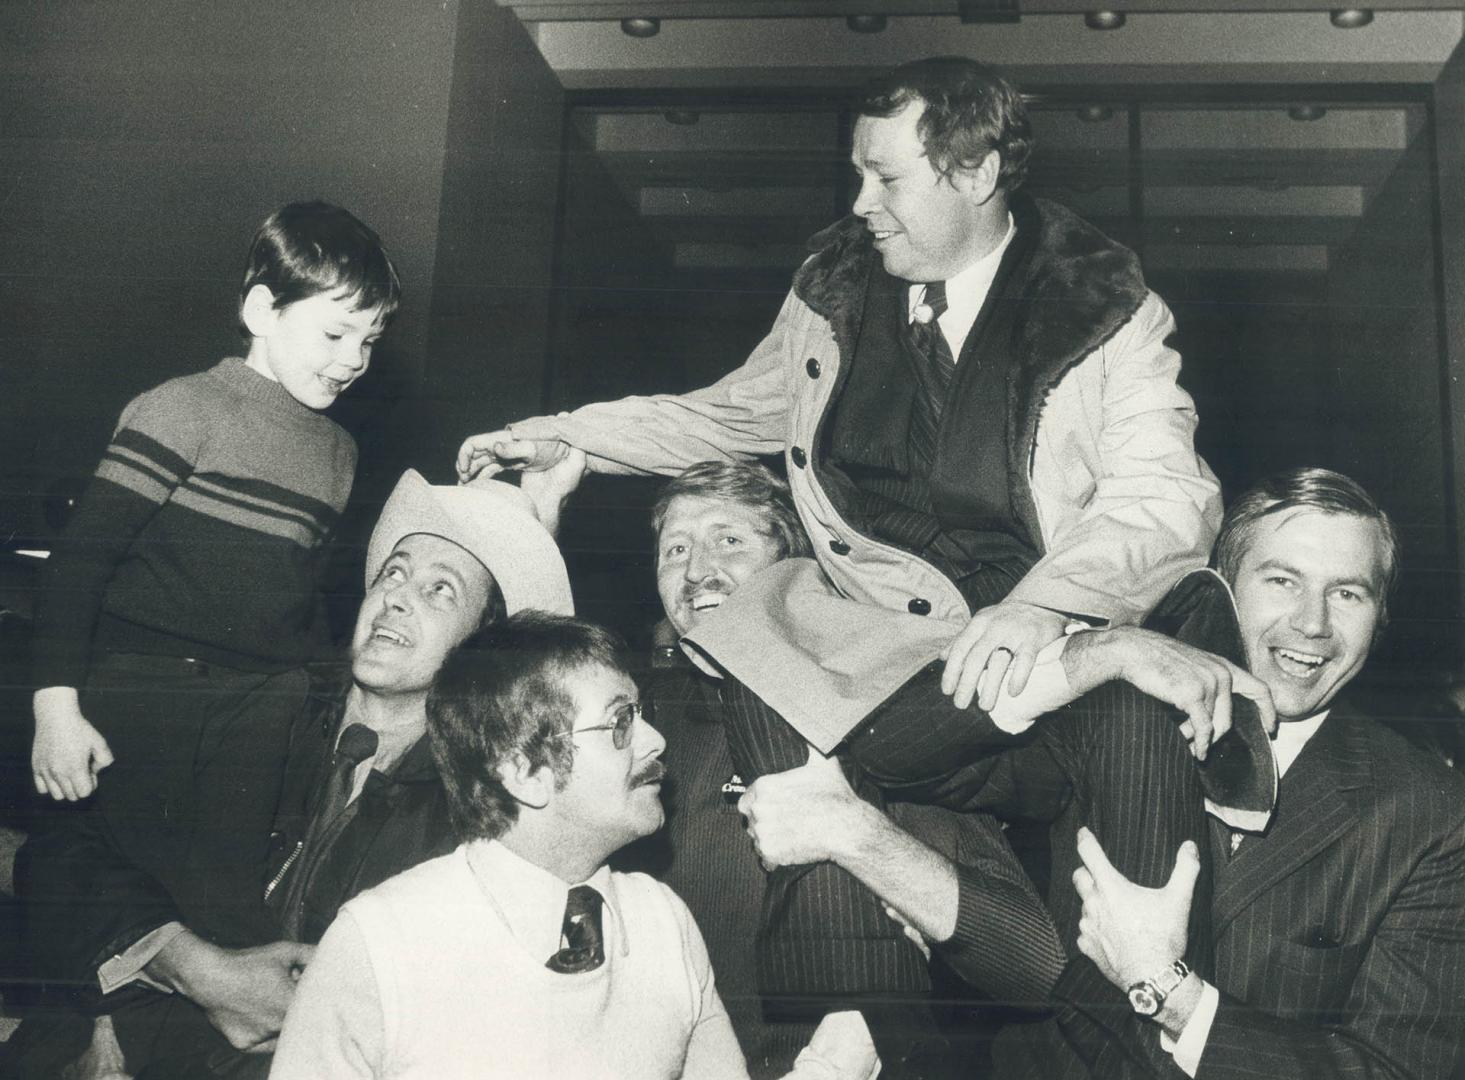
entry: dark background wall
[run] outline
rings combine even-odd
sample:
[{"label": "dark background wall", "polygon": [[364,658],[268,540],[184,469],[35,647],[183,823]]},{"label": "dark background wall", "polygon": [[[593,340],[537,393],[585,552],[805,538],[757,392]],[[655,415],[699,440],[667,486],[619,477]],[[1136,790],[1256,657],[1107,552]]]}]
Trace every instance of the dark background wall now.
[{"label": "dark background wall", "polygon": [[1462,565],[1462,534],[1465,530],[1465,456],[1465,50],[1457,49],[1434,86],[1433,109],[1436,131],[1435,200],[1438,228],[1437,236],[1444,333],[1442,374],[1438,394],[1445,407],[1446,436],[1450,450],[1450,509],[1456,546],[1454,588],[1459,598],[1457,610],[1465,611],[1465,569]]},{"label": "dark background wall", "polygon": [[[408,6],[381,0],[325,0],[307,5],[16,0],[0,6],[0,537],[44,536],[36,494],[92,468],[120,406],[141,389],[241,348],[233,322],[237,277],[250,233],[266,212],[290,198],[325,197],[345,204],[379,229],[401,267],[407,302],[370,375],[337,407],[364,449],[347,542],[359,540],[391,482],[408,463],[443,481],[459,439],[522,415],[628,393],[696,387],[735,365],[766,328],[797,258],[770,270],[687,268],[596,158],[593,121],[564,136],[564,92],[515,17],[489,1]],[[1324,273],[1152,274],[1178,315],[1188,383],[1202,408],[1201,446],[1231,492],[1276,466],[1319,460],[1349,470],[1386,496],[1404,524],[1409,561],[1396,648],[1459,658],[1455,474],[1462,424],[1449,416],[1435,305],[1433,147],[1423,139],[1414,143],[1354,238]],[[566,540],[590,609],[634,630],[651,611],[644,517],[650,484],[591,482],[568,522]],[[1442,273],[1459,282],[1461,178],[1459,58],[1438,86]],[[1445,288],[1446,364],[1459,365],[1459,289]],[[795,251],[810,228],[801,220],[787,239]],[[733,154],[721,168],[748,171]]]},{"label": "dark background wall", "polygon": [[1450,520],[1453,500],[1447,405],[1441,394],[1442,349],[1436,281],[1431,140],[1416,140],[1370,206],[1351,242],[1335,251],[1329,275],[1329,363],[1322,368],[1318,392],[1323,406],[1329,460],[1377,494],[1394,517],[1400,531],[1405,561],[1395,608],[1406,616],[1391,629],[1377,660],[1407,667],[1414,657],[1461,657],[1455,540]]},{"label": "dark background wall", "polygon": [[[288,200],[321,197],[347,206],[379,231],[398,265],[406,291],[404,307],[367,378],[337,408],[363,444],[362,498],[369,498],[407,462],[444,473],[447,448],[469,431],[531,411],[539,404],[560,117],[559,85],[516,19],[492,3],[401,4],[383,0],[313,0],[311,4],[146,2],[18,1],[0,6],[0,476],[0,535],[41,533],[34,495],[57,479],[89,473],[124,402],[140,390],[242,349],[235,325],[236,289],[249,239],[262,217]],[[485,365],[494,370],[494,395],[484,400]]]}]

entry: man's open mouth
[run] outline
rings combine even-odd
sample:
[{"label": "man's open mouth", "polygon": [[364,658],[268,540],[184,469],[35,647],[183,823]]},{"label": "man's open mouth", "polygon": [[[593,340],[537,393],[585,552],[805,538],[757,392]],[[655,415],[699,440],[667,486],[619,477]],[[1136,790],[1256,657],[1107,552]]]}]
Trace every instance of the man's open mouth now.
[{"label": "man's open mouth", "polygon": [[371,640],[376,641],[382,641],[397,646],[408,647],[413,644],[406,636],[390,628],[383,626],[373,626]]},{"label": "man's open mouth", "polygon": [[1328,662],[1328,658],[1320,655],[1281,647],[1273,647],[1271,651],[1275,665],[1285,673],[1296,678],[1311,678]]}]

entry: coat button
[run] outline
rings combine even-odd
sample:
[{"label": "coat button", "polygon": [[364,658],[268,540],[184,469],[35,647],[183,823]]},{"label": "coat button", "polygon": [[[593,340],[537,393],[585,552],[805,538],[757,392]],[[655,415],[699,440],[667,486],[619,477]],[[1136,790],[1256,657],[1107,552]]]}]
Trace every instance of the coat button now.
[{"label": "coat button", "polygon": [[907,605],[908,611],[912,614],[920,616],[924,616],[929,614],[931,610],[931,605],[930,601],[924,598],[917,597],[910,600]]},{"label": "coat button", "polygon": [[834,554],[842,556],[850,554],[850,545],[839,539],[833,539],[829,541],[829,547]]},{"label": "coat button", "polygon": [[807,463],[807,457],[805,452],[801,447],[795,446],[790,450],[790,456],[796,467],[803,469]]},{"label": "coat button", "polygon": [[810,357],[806,363],[806,369],[808,376],[812,379],[817,379],[821,373],[821,366],[816,358]]}]

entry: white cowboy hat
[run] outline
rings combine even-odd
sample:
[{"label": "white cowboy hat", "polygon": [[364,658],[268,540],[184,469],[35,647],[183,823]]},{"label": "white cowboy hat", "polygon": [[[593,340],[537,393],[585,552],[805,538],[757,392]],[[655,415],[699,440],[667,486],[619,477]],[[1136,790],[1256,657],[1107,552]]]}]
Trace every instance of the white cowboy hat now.
[{"label": "white cowboy hat", "polygon": [[400,539],[418,532],[438,536],[464,548],[490,571],[502,593],[508,615],[529,608],[568,616],[575,613],[568,575],[557,544],[538,519],[530,499],[515,486],[499,481],[480,479],[467,486],[430,485],[416,470],[407,469],[384,505],[368,546],[364,572],[368,589]]}]

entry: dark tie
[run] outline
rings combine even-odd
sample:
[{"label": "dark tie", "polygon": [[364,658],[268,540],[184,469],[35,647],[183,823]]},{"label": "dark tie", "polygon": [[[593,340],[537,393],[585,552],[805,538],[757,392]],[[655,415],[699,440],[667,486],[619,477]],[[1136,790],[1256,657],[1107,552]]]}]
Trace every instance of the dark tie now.
[{"label": "dark tie", "polygon": [[362,762],[375,755],[378,744],[378,736],[374,730],[360,723],[352,723],[341,732],[334,753],[331,770],[323,793],[319,811],[312,823],[311,831],[317,833],[330,825],[349,804],[355,770]]},{"label": "dark tie", "polygon": [[948,309],[945,282],[934,282],[926,285],[920,301],[915,305],[909,326],[910,332],[918,350],[934,360],[942,360],[949,365],[954,365],[949,348],[937,322]]},{"label": "dark tie", "polygon": [[916,399],[912,415],[911,436],[916,453],[928,461],[934,458],[937,431],[955,370],[955,361],[937,320],[948,308],[944,281],[927,284],[921,300],[915,307],[909,326],[910,340],[922,362],[918,370]]},{"label": "dark tie", "polygon": [[578,885],[569,890],[562,930],[562,947],[547,961],[546,966],[555,972],[569,974],[591,971],[602,965],[605,959],[601,922],[602,897],[595,889],[587,885]]}]

